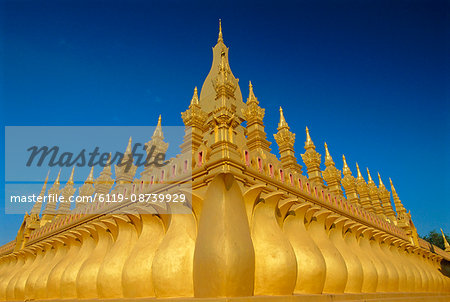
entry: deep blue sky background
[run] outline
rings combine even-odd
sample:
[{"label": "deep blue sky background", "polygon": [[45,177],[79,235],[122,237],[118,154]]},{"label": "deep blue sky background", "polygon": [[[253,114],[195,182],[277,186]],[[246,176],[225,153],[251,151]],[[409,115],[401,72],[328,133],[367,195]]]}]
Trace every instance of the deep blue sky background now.
[{"label": "deep blue sky background", "polygon": [[[261,1],[194,2],[190,1],[35,1],[0,1],[0,112],[2,125],[155,125],[158,115],[162,113],[164,125],[182,125],[180,112],[187,109],[195,85],[201,87],[211,65],[212,55],[211,48],[217,41],[218,19],[222,17],[224,40],[230,51],[230,62],[233,73],[238,77],[245,100],[248,93],[248,80],[252,81],[256,95],[266,110],[266,130],[272,143],[278,120],[278,106],[283,106],[288,123],[297,135],[296,151],[298,159],[303,151],[305,125],[309,127],[318,151],[323,154],[323,142],[327,142],[338,168],[342,167],[341,155],[345,153],[354,174],[356,160],[362,168],[369,167],[374,177],[379,170],[386,185],[390,176],[406,208],[410,211],[420,235],[441,227],[450,234],[450,178],[449,33],[449,1],[307,1],[266,3]],[[5,215],[2,207],[0,218],[0,244],[13,240],[22,220],[22,215]],[[62,179],[67,179],[69,172],[64,170]],[[4,159],[4,146],[0,154]]]}]

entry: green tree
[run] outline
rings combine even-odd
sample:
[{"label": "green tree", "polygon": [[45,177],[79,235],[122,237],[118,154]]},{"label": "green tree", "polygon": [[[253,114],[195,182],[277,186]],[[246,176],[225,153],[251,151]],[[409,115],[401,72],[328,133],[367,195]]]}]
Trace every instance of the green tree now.
[{"label": "green tree", "polygon": [[[432,244],[442,249],[443,250],[445,249],[444,242],[442,235],[440,231],[438,233],[436,230],[432,230],[426,235],[421,238]],[[444,234],[448,242],[449,240],[450,242],[450,237],[446,234]]]}]

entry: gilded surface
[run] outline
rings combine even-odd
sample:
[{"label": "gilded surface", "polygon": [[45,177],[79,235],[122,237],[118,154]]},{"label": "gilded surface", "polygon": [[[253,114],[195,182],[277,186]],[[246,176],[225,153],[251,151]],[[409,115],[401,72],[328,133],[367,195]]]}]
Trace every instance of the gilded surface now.
[{"label": "gilded surface", "polygon": [[[196,87],[187,110],[181,115],[187,129],[180,154],[169,160],[177,176],[165,168],[146,168],[141,175],[135,175],[136,166],[127,171],[120,167],[105,166],[96,180],[92,170],[78,192],[83,196],[113,192],[129,194],[134,190],[146,193],[149,185],[136,189],[136,184],[149,183],[151,179],[183,177],[192,180],[192,190],[186,203],[134,207],[128,214],[97,213],[94,207],[100,204],[80,205],[73,211],[65,204],[48,203],[44,209],[37,203],[25,218],[15,241],[0,247],[0,301],[111,299],[128,300],[138,298],[177,298],[181,301],[209,298],[216,301],[228,297],[248,301],[343,301],[374,300],[407,301],[412,298],[423,301],[448,301],[450,297],[450,245],[445,241],[446,251],[427,244],[418,237],[411,217],[390,180],[393,202],[379,175],[378,188],[368,171],[366,182],[358,166],[355,179],[344,156],[343,178],[335,165],[326,144],[324,168],[307,127],[303,158],[308,177],[303,174],[294,149],[295,134],[291,132],[280,107],[280,120],[275,137],[280,153],[279,160],[270,150],[263,122],[265,111],[254,94],[251,82],[247,102],[243,101],[238,79],[232,74],[221,27],[218,40],[213,49],[213,63],[199,95]],[[166,152],[168,145],[165,141],[160,116],[155,132],[147,144]],[[69,181],[60,189],[59,174],[47,193],[61,193],[68,199],[74,192],[73,171]],[[132,158],[130,137],[125,154]],[[48,175],[40,195],[47,191]],[[177,214],[181,208],[189,210],[188,214]]]}]

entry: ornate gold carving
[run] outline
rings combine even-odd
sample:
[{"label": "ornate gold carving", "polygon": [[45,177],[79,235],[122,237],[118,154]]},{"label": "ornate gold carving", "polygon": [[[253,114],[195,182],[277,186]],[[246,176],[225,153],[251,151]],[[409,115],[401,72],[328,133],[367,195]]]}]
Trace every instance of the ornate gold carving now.
[{"label": "ornate gold carving", "polygon": [[321,155],[315,150],[315,146],[310,136],[308,127],[306,127],[306,140],[304,148],[306,150],[305,153],[301,155],[304,162],[307,168],[307,172],[310,180],[311,181],[317,184],[321,187],[324,187],[323,180],[320,169]]},{"label": "ornate gold carving", "polygon": [[[34,205],[30,215],[26,214],[15,241],[0,247],[0,300],[99,300],[111,298],[123,301],[136,298],[181,298],[181,302],[203,297],[215,301],[230,297],[257,301],[271,299],[278,301],[309,299],[329,300],[335,296],[305,296],[311,293],[358,293],[341,299],[408,299],[412,296],[422,300],[446,299],[450,281],[442,272],[447,268],[444,259],[450,260],[450,254],[437,248],[433,254],[419,237],[409,214],[403,206],[391,182],[393,195],[398,214],[398,222],[390,202],[390,194],[381,181],[377,189],[369,172],[367,185],[357,165],[358,179],[353,178],[344,156],[343,179],[325,143],[325,169],[322,174],[329,188],[324,188],[320,168],[321,161],[307,128],[304,158],[310,180],[300,174],[293,147],[295,139],[280,109],[280,120],[275,138],[279,146],[281,161],[270,153],[263,122],[265,111],[261,108],[250,83],[247,104],[243,103],[239,86],[228,65],[228,55],[220,24],[218,43],[213,49],[213,63],[199,97],[195,88],[188,110],[181,114],[187,130],[181,154],[169,160],[177,167],[176,173],[167,173],[164,178],[180,177],[193,178],[192,191],[180,190],[188,196],[186,203],[168,203],[161,214],[98,214],[93,206],[70,213],[61,205],[59,210],[70,215],[54,219],[56,204],[47,207],[39,221],[40,205]],[[134,165],[125,170],[125,166],[116,167],[117,191],[147,192],[143,184],[154,171],[147,170],[137,179]],[[94,182],[93,169],[79,190],[80,196],[109,192],[114,183],[109,159],[99,176]],[[154,146],[164,153],[167,149],[160,118],[148,146]],[[59,174],[49,193],[73,196],[73,172],[66,186],[60,191]],[[133,160],[130,139],[123,161]],[[182,164],[190,165],[194,168],[183,175]],[[187,207],[194,209],[187,214],[173,214]],[[40,195],[46,192],[48,174]],[[340,181],[345,189],[347,200],[342,195]],[[359,207],[358,192],[365,210]],[[133,210],[143,210],[141,206],[134,204]],[[247,122],[246,129],[241,124],[245,118]],[[381,209],[388,219],[381,218]],[[373,214],[371,198],[377,215]]]},{"label": "ornate gold carving", "polygon": [[362,207],[368,211],[373,212],[374,212],[372,205],[372,204],[369,193],[369,188],[362,175],[360,171],[358,163],[356,163],[357,171],[357,179],[356,177],[357,190],[360,197],[360,203]]},{"label": "ornate gold carving", "polygon": [[327,144],[325,142],[325,145],[324,143],[326,155],[325,153],[325,164],[326,168],[323,172],[322,170],[322,175],[327,184],[328,187],[330,192],[338,196],[342,197],[343,193],[341,187],[341,171],[336,168],[333,160],[329,152]]},{"label": "ornate gold carving", "polygon": [[345,191],[348,201],[354,204],[360,204],[359,195],[358,197],[357,190],[356,180],[352,175],[352,173],[346,161],[346,159],[344,155],[342,156],[343,160],[343,171],[344,177],[341,182],[345,190]]},{"label": "ornate gold carving", "polygon": [[290,131],[288,124],[285,119],[282,108],[280,106],[280,119],[277,130],[278,131],[274,136],[279,148],[280,158],[283,168],[288,169],[296,173],[301,174],[301,166],[297,162],[295,155],[294,148],[295,138],[295,134]]}]

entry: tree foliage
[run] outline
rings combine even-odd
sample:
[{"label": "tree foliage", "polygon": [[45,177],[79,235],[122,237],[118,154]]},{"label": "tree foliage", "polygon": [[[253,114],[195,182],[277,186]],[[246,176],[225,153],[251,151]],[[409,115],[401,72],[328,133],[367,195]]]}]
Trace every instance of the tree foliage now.
[{"label": "tree foliage", "polygon": [[[432,230],[426,235],[421,238],[432,244],[442,249],[443,250],[445,250],[444,241],[442,235],[440,231],[438,233],[436,230]],[[448,242],[450,242],[450,237],[446,234],[444,234]]]}]

